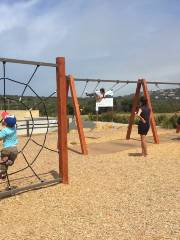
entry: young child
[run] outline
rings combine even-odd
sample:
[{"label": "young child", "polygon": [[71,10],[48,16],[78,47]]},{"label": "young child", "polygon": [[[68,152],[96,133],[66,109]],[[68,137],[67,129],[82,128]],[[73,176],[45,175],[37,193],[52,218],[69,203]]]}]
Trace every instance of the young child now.
[{"label": "young child", "polygon": [[142,96],[140,99],[140,106],[138,112],[136,112],[137,117],[139,118],[138,129],[138,134],[140,135],[141,139],[142,156],[146,157],[147,155],[147,149],[146,136],[149,130],[150,126],[150,109],[148,107],[147,100],[146,98]]},{"label": "young child", "polygon": [[4,127],[0,132],[0,140],[4,141],[3,142],[3,148],[1,151],[0,170],[0,179],[6,179],[8,167],[13,165],[16,158],[17,158],[18,152],[16,145],[17,145],[18,141],[16,133],[16,118],[14,115],[10,115],[6,114],[5,115],[1,114],[3,119],[2,120],[2,124]]},{"label": "young child", "polygon": [[105,90],[106,89],[102,88],[97,92],[93,93],[86,93],[86,96],[93,97],[95,97],[96,101],[101,101],[104,97],[105,99]]}]

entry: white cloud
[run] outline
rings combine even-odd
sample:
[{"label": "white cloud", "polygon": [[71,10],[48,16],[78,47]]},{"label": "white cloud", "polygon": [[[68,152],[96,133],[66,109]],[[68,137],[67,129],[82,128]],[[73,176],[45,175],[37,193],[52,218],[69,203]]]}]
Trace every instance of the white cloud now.
[{"label": "white cloud", "polygon": [[26,24],[26,20],[28,17],[27,12],[28,14],[29,9],[34,7],[38,2],[38,0],[30,0],[32,1],[20,2],[16,2],[12,5],[7,4],[3,3],[0,4],[0,14],[1,18],[0,27],[0,34],[4,34],[8,31],[12,30],[17,27],[23,26]]},{"label": "white cloud", "polygon": [[[11,5],[0,4],[0,13],[1,17],[0,28],[0,37],[1,55],[6,57],[45,61],[55,61],[55,56],[66,56],[67,68],[67,72],[73,74],[78,77],[87,77],[136,80],[140,74],[141,75],[151,80],[163,80],[167,78],[172,81],[180,76],[180,55],[178,54],[180,50],[179,16],[175,15],[173,11],[180,7],[180,4],[173,7],[168,5],[168,1],[140,1],[131,0],[127,1],[112,0],[112,1],[105,0],[99,1],[98,0],[86,1],[80,0],[52,1],[52,7],[46,8],[46,1],[38,0],[32,1],[18,1]],[[47,73],[45,77],[51,81]]]}]

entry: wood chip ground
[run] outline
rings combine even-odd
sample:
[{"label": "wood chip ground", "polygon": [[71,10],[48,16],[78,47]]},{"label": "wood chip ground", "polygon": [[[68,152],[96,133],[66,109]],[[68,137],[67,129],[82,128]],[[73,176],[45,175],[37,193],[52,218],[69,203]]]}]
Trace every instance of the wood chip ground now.
[{"label": "wood chip ground", "polygon": [[[162,140],[162,144],[156,145],[150,142],[148,144],[149,155],[145,158],[140,156],[140,142],[136,140],[129,142],[124,139],[126,128],[121,127],[114,129],[96,129],[92,130],[88,129],[85,132],[90,151],[89,156],[84,156],[69,149],[69,185],[60,184],[49,186],[36,190],[31,190],[11,197],[0,199],[0,206],[1,228],[0,239],[4,240],[87,240],[163,240],[167,239],[180,240],[180,136],[176,135],[173,130],[167,130],[159,129],[160,136]],[[33,165],[34,169],[42,179],[48,180],[53,179],[57,176],[58,168],[58,157],[56,153],[43,150]],[[34,184],[39,182],[33,175],[31,170],[28,169],[15,175],[10,176],[11,183],[14,188],[22,187],[30,184]],[[24,153],[30,162],[35,158],[40,147],[30,141],[25,149]],[[74,129],[68,136],[69,147],[80,151],[77,132]],[[46,142],[46,146],[55,150],[57,143],[57,133],[49,134]],[[10,172],[26,167],[23,156],[19,155],[17,160]],[[40,135],[32,136],[38,143],[42,144],[44,138]],[[20,137],[20,149],[26,142],[26,137]],[[2,192],[6,186],[6,183],[0,183],[0,191]],[[136,127],[134,129],[132,137],[138,139],[136,132]]]}]

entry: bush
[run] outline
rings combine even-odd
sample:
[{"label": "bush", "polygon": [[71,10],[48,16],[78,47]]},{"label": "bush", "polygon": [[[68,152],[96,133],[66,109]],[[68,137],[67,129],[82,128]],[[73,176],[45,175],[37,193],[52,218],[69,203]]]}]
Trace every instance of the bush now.
[{"label": "bush", "polygon": [[101,116],[101,121],[107,122],[111,122],[114,121],[115,116],[116,114],[114,112],[110,111],[109,112],[103,113],[99,116]]},{"label": "bush", "polygon": [[[111,121],[118,123],[128,124],[129,122],[129,120],[130,114],[117,114],[111,111],[104,113],[98,115],[98,121],[109,122],[113,122]],[[160,126],[164,128],[173,129],[171,128],[176,128],[176,124],[178,117],[179,116],[175,114],[175,115],[170,116],[166,114],[157,114],[159,115],[155,115],[155,117],[156,125]],[[97,121],[97,116],[93,114],[89,114],[88,117],[90,121]],[[134,124],[138,124],[139,120],[140,119],[136,118],[135,117]]]},{"label": "bush", "polygon": [[163,123],[161,122],[167,121],[168,117],[168,116],[164,114],[159,114],[161,115],[155,115],[156,126],[157,125],[159,126]]},{"label": "bush", "polygon": [[164,118],[160,125],[164,128],[172,129],[177,127],[176,126],[176,125],[178,117],[177,115],[172,115],[174,116]]},{"label": "bush", "polygon": [[121,115],[117,114],[114,119],[114,122],[118,123],[122,123],[127,124],[129,121],[129,116],[127,115]]},{"label": "bush", "polygon": [[91,121],[96,121],[96,115],[95,115],[91,113],[89,113],[88,116],[88,120]]}]

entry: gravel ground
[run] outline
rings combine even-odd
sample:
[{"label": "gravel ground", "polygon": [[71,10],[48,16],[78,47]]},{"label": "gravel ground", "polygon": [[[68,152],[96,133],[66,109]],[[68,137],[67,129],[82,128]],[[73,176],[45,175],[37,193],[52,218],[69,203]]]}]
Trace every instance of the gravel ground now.
[{"label": "gravel ground", "polygon": [[[130,239],[143,240],[161,240],[167,239],[180,240],[180,234],[180,146],[179,148],[180,141],[177,139],[157,145],[151,144],[148,145],[149,154],[146,158],[139,156],[140,148],[138,147],[118,152],[107,154],[96,154],[85,156],[69,151],[69,171],[70,185],[59,184],[37,190],[30,191],[14,196],[0,200],[1,234],[0,239],[37,240],[41,239],[46,240],[83,240],[87,239],[98,240],[126,240]],[[58,173],[57,154],[44,149],[39,156],[33,167],[42,179],[52,179],[57,171]],[[86,135],[88,143],[101,143],[112,140],[124,138],[126,128],[121,127],[118,129],[102,129],[86,130]],[[36,178],[32,176],[32,172],[29,169],[10,177],[13,186],[24,186],[30,183],[34,183],[38,182]],[[24,152],[29,162],[32,161],[40,147],[35,145],[31,140]],[[56,149],[57,136],[49,133],[46,146],[50,148]],[[11,172],[26,166],[22,155],[19,156],[15,164],[11,169]],[[69,145],[78,143],[77,134],[75,131],[69,134]],[[42,144],[43,139],[41,135],[32,137],[38,142]],[[173,132],[160,129],[158,133],[166,135]],[[26,138],[21,137],[19,149],[25,144]],[[5,183],[0,183],[0,190],[3,190],[6,185]],[[133,136],[137,137],[135,127],[134,129]]]}]

